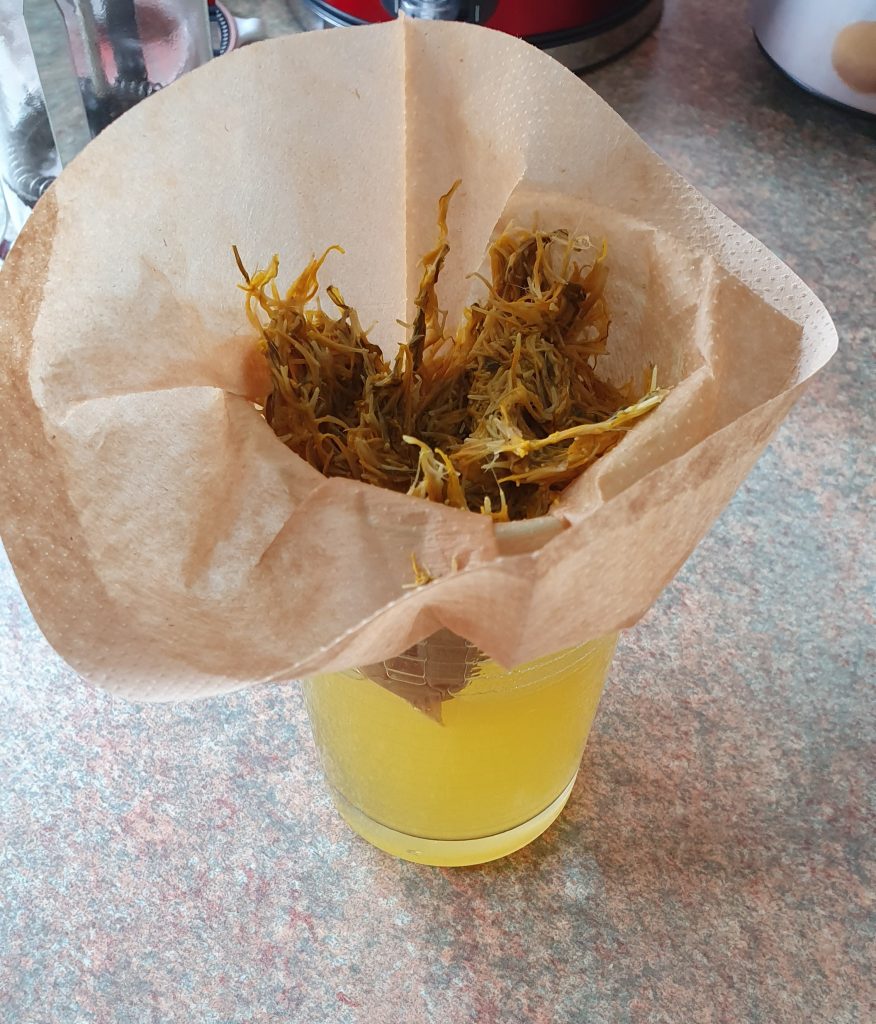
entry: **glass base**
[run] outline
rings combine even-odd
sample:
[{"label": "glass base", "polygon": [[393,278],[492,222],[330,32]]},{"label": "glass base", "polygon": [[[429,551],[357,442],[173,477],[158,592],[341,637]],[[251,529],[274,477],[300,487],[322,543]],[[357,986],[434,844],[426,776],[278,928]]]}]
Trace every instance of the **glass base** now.
[{"label": "glass base", "polygon": [[425,865],[447,867],[472,866],[502,858],[524,847],[543,833],[555,821],[568,801],[577,777],[577,773],[555,800],[533,818],[509,830],[482,838],[458,840],[435,840],[408,835],[381,824],[369,817],[348,801],[334,788],[330,788],[335,805],[343,818],[356,833],[381,850],[399,858]]}]

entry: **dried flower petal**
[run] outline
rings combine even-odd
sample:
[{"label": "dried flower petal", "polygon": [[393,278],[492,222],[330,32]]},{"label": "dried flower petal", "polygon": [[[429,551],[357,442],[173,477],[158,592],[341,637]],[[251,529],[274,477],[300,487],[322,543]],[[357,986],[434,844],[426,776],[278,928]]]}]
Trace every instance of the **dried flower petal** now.
[{"label": "dried flower petal", "polygon": [[447,336],[436,287],[448,251],[447,209],[458,182],[439,201],[438,244],[426,254],[409,337],[389,366],[335,286],[325,289],[338,314],[330,315],[316,302],[319,270],[334,246],[308,264],[283,297],[276,288],[279,260],[275,254],[266,269],[249,275],[235,247],[234,255],[244,280],[248,318],[258,331],[271,372],[272,390],[264,402],[264,417],[284,443],[327,476],[342,476],[483,513],[502,521],[543,515],[565,486],[619,441],[634,423],[664,400],[652,366],[645,375],[645,393],[637,398],[629,385],[621,390],[595,376],[596,361],[606,350],[610,320],[603,293],[608,272],[605,245],[588,267],[577,262],[591,247],[589,240],[561,230],[548,232],[509,227],[489,247],[490,276],[483,299],[467,308],[454,337]]}]

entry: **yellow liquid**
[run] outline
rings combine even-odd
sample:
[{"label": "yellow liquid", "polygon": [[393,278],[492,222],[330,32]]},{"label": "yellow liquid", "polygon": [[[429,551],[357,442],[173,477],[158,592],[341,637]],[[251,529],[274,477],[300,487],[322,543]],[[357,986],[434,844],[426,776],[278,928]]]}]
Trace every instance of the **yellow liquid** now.
[{"label": "yellow liquid", "polygon": [[310,679],[304,684],[308,712],[336,805],[349,824],[374,845],[398,857],[433,864],[471,864],[502,857],[536,839],[561,811],[572,789],[617,639],[614,635],[539,660],[509,673],[491,661],[479,666],[474,680],[442,706],[443,722],[437,722],[359,672],[336,673]]},{"label": "yellow liquid", "polygon": [[473,681],[443,706],[441,724],[357,671],[319,676],[304,684],[314,734],[337,807],[352,828],[375,845],[396,856],[427,864],[458,865],[480,863],[511,853],[539,835],[560,813],[572,788],[617,639],[612,635],[509,672],[488,661],[480,665]]}]

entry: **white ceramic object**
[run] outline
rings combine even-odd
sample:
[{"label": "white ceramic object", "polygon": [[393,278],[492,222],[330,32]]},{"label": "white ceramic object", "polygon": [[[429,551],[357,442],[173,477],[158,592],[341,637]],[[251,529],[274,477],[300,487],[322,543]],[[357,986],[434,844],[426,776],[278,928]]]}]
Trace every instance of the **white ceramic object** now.
[{"label": "white ceramic object", "polygon": [[868,113],[876,114],[876,0],[752,0],[751,19],[756,37],[767,55],[797,83],[823,97]]}]

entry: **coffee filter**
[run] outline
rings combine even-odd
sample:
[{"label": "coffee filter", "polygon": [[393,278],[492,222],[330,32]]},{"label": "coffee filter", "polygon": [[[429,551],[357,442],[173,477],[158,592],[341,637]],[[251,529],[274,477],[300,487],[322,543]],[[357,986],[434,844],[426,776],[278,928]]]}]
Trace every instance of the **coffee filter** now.
[{"label": "coffee filter", "polygon": [[[508,667],[630,625],[644,614],[719,514],[811,377],[836,350],[836,332],[822,304],[784,264],[676,175],[581,81],[545,54],[510,36],[463,24],[402,20],[384,25],[302,35],[261,43],[215,61],[134,108],[85,149],[41,200],[0,273],[2,340],[2,537],[29,604],[48,640],[83,676],[126,697],[155,700],[202,696],[255,683],[384,662],[446,629]],[[451,251],[438,290],[451,324],[459,317],[492,234],[510,221],[579,230],[609,245],[610,352],[599,371],[620,382],[654,362],[670,396],[566,492],[545,519],[497,527],[489,518],[348,480],[324,478],[280,443],[252,403],[266,391],[266,369],[244,314],[232,242],[250,268],[280,253],[282,282],[291,280],[313,254],[336,242],[347,251],[329,258],[322,276],[339,287],[388,354],[398,345],[419,277],[418,259],[434,244],[437,197],[461,177],[449,217]],[[412,554],[434,582],[413,587]]]}]

